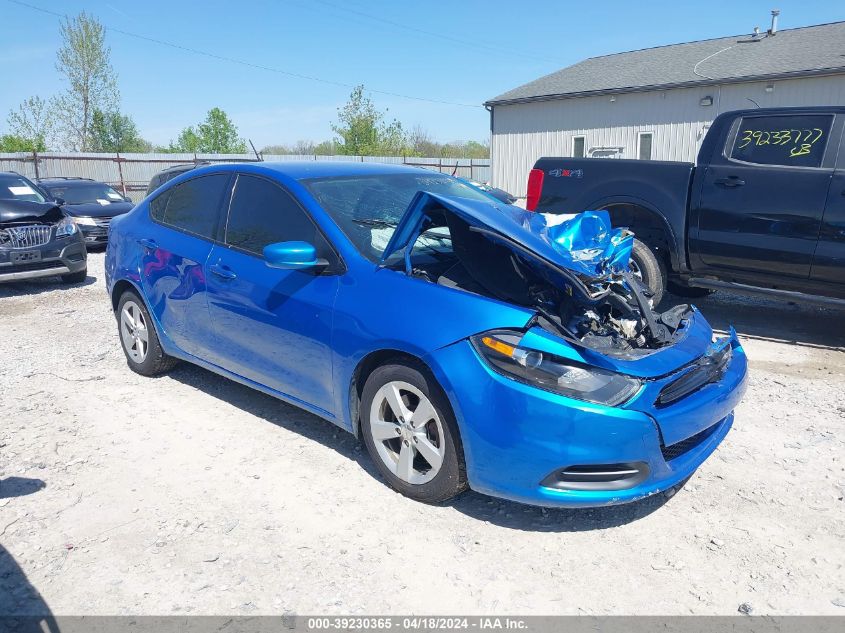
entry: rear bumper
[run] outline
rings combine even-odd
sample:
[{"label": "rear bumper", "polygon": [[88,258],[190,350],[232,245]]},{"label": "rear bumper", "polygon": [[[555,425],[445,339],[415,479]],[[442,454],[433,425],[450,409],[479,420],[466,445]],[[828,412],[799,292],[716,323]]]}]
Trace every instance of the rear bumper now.
[{"label": "rear bumper", "polygon": [[14,265],[10,263],[10,256],[14,249],[0,249],[0,283],[76,273],[87,268],[87,251],[81,236],[78,232],[68,240],[54,240],[42,246],[23,250],[40,252],[41,256],[40,261],[21,265]]},{"label": "rear bumper", "polygon": [[[460,428],[470,487],[479,492],[534,505],[573,507],[591,507],[632,502],[668,489],[686,480],[715,450],[728,433],[734,420],[733,410],[744,394],[747,369],[746,358],[739,345],[724,376],[718,381],[657,413],[581,402],[518,383],[490,370],[468,343],[462,342],[436,352],[436,365],[448,368],[449,376],[437,375],[451,399]],[[640,469],[627,482],[608,485],[553,484],[560,472],[592,470],[598,471]],[[674,416],[682,404],[698,411],[694,417]],[[667,446],[663,434],[671,428],[678,439]]]}]

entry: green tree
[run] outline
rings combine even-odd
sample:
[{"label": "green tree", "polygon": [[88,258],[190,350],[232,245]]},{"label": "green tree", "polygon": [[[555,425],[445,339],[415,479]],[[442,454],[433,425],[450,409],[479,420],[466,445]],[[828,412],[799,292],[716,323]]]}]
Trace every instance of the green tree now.
[{"label": "green tree", "polygon": [[170,151],[181,152],[232,154],[247,153],[246,141],[239,137],[237,128],[228,116],[222,109],[215,107],[208,112],[205,120],[196,126],[183,129],[175,143],[171,143]]},{"label": "green tree", "polygon": [[463,146],[463,158],[490,158],[490,151],[489,144],[485,143],[480,143],[476,141],[467,141]]},{"label": "green tree", "polygon": [[131,117],[116,112],[104,112],[98,109],[92,115],[92,129],[91,150],[101,152],[147,152],[152,149],[152,145],[141,137],[135,124]]},{"label": "green tree", "polygon": [[292,148],[286,145],[276,144],[278,145],[268,145],[261,149],[261,154],[266,155],[284,155],[293,154]]},{"label": "green tree", "polygon": [[[46,101],[37,96],[25,100],[17,108],[10,111],[7,121],[11,133],[3,138],[19,139],[28,149],[10,150],[4,151],[46,151],[54,128],[53,118]],[[21,145],[17,142],[6,141],[16,145]]]},{"label": "green tree", "polygon": [[115,73],[110,63],[110,48],[105,45],[105,29],[96,19],[83,11],[74,19],[66,18],[61,26],[62,44],[57,53],[56,69],[68,83],[67,91],[55,99],[55,105],[63,130],[66,142],[72,149],[84,151],[91,150],[93,115],[96,110],[107,112],[115,110],[119,100]]},{"label": "green tree", "polygon": [[338,155],[340,151],[339,148],[334,140],[330,140],[326,141],[323,141],[315,145],[313,153],[317,155],[332,156]]},{"label": "green tree", "polygon": [[32,139],[23,138],[23,137],[11,134],[8,134],[0,136],[0,152],[23,152],[46,151],[46,146],[34,143]]},{"label": "green tree", "polygon": [[340,137],[337,149],[341,154],[352,155],[375,155],[384,154],[395,155],[400,154],[406,149],[406,141],[402,124],[397,120],[385,122],[385,113],[378,110],[370,99],[364,95],[364,85],[359,85],[354,88],[347,103],[343,107],[338,109],[338,122],[332,125],[332,130]]}]

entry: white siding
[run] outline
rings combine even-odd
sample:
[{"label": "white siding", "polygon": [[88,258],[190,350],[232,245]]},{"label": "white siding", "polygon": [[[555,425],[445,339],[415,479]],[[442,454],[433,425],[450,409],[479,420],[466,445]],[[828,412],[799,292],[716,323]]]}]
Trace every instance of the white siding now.
[{"label": "white siding", "polygon": [[[702,139],[714,117],[722,112],[753,107],[752,99],[761,107],[825,105],[845,105],[845,74],[769,82],[761,82],[555,100],[494,107],[493,132],[491,144],[492,184],[524,198],[528,172],[540,156],[572,156],[572,137],[582,135],[586,137],[586,155],[637,159],[637,136],[640,131],[654,133],[652,155],[655,160],[694,161]],[[713,98],[713,106],[702,106],[699,101],[708,95]],[[605,148],[620,148],[617,154]],[[765,92],[768,84],[773,86],[772,92]]]}]

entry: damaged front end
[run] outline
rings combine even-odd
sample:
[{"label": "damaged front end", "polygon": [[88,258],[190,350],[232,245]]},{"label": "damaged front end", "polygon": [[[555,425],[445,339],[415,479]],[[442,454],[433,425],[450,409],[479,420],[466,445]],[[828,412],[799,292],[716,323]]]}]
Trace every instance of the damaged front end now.
[{"label": "damaged front end", "polygon": [[0,282],[15,281],[36,277],[79,273],[86,268],[86,251],[77,227],[71,219],[65,216],[56,204],[21,200],[5,200],[0,200]]},{"label": "damaged front end", "polygon": [[42,240],[45,233],[49,240],[49,231],[45,230],[61,222],[64,218],[62,211],[57,205],[49,203],[40,203],[28,201],[2,200],[0,204],[0,247],[21,248],[34,245]]},{"label": "damaged front end", "polygon": [[655,312],[648,288],[628,267],[634,235],[626,229],[612,227],[607,212],[590,211],[570,216],[553,216],[524,211],[511,206],[497,205],[421,192],[416,196],[385,250],[383,264],[396,263],[400,256],[408,274],[442,285],[456,287],[535,310],[534,324],[574,344],[611,357],[632,360],[674,344],[683,333],[693,308],[682,304],[662,313]]}]

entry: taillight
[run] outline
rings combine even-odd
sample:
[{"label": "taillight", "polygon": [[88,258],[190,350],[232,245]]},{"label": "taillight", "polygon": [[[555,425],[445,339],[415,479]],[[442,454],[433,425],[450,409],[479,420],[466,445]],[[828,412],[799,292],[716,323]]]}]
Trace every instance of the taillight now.
[{"label": "taillight", "polygon": [[544,171],[540,169],[532,169],[529,174],[527,188],[526,210],[535,211],[539,202],[543,184],[544,176]]}]

